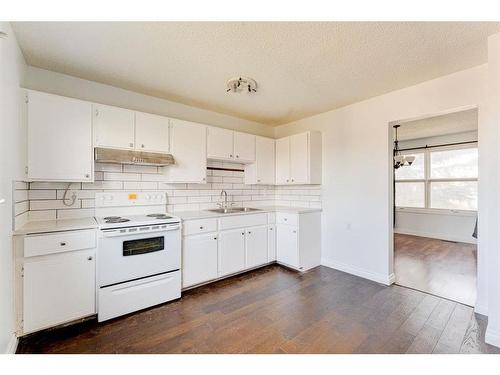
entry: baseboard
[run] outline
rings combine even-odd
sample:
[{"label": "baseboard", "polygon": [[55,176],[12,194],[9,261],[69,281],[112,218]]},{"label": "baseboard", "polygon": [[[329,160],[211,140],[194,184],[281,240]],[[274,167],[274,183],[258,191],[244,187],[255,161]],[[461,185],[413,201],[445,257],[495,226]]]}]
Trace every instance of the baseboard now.
[{"label": "baseboard", "polygon": [[6,349],[5,354],[15,354],[17,349],[18,343],[18,338],[13,334],[10,340]]},{"label": "baseboard", "polygon": [[473,238],[463,237],[443,235],[429,232],[424,232],[409,230],[400,229],[394,228],[394,233],[399,234],[403,234],[416,236],[430,238],[438,239],[448,241],[459,242],[466,243],[475,244],[478,242]]},{"label": "baseboard", "polygon": [[395,282],[395,275],[393,274],[388,275],[376,273],[363,269],[349,265],[343,263],[330,260],[323,259],[321,263],[322,265],[357,276],[377,282],[382,284],[389,285]]},{"label": "baseboard", "polygon": [[485,342],[488,344],[498,347],[500,347],[500,332],[491,330],[488,324],[485,335]]}]

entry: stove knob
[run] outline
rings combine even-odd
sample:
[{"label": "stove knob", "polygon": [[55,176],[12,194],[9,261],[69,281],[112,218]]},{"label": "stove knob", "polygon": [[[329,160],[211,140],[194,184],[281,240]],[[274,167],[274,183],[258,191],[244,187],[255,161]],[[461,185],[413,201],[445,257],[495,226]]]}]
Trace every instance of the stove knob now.
[{"label": "stove knob", "polygon": [[152,199],[151,198],[151,197],[148,193],[146,196],[147,201],[148,200]]}]

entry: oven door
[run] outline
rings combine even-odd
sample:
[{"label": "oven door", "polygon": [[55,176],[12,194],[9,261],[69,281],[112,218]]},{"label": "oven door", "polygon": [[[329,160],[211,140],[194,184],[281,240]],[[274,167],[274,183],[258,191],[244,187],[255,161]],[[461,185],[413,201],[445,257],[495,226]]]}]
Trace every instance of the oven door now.
[{"label": "oven door", "polygon": [[167,229],[156,231],[148,231],[148,228],[144,228],[136,233],[121,233],[119,229],[101,231],[98,246],[98,282],[100,287],[108,286],[123,282],[159,274],[180,269],[181,263],[181,240],[180,225],[176,224],[167,226]]}]

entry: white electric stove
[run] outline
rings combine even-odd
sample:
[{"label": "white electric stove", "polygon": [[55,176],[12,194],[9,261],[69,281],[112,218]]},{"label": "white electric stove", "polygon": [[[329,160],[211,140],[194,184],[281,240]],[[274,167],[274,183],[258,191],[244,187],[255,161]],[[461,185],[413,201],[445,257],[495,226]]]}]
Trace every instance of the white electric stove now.
[{"label": "white electric stove", "polygon": [[156,192],[108,192],[106,193],[96,193],[96,218],[100,230],[98,242],[97,262],[98,288],[98,320],[103,321],[181,297],[181,224],[180,219],[166,212],[166,197],[164,193]]}]

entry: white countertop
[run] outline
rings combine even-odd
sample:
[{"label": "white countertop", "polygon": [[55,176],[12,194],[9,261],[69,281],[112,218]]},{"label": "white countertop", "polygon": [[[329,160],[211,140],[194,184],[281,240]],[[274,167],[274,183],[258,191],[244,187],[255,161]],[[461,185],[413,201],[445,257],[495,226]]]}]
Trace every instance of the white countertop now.
[{"label": "white countertop", "polygon": [[94,218],[90,217],[91,218],[66,219],[56,220],[36,221],[32,221],[28,222],[18,229],[13,232],[14,235],[39,234],[38,233],[56,232],[75,230],[89,229],[93,229],[97,228],[97,224]]},{"label": "white countertop", "polygon": [[282,206],[267,206],[257,207],[258,211],[243,212],[227,213],[218,213],[212,212],[205,210],[193,211],[189,211],[175,212],[174,215],[178,217],[182,220],[188,220],[205,218],[216,217],[229,216],[248,215],[262,213],[275,212],[294,213],[298,213],[320,212],[323,210],[320,208],[294,207]]}]

